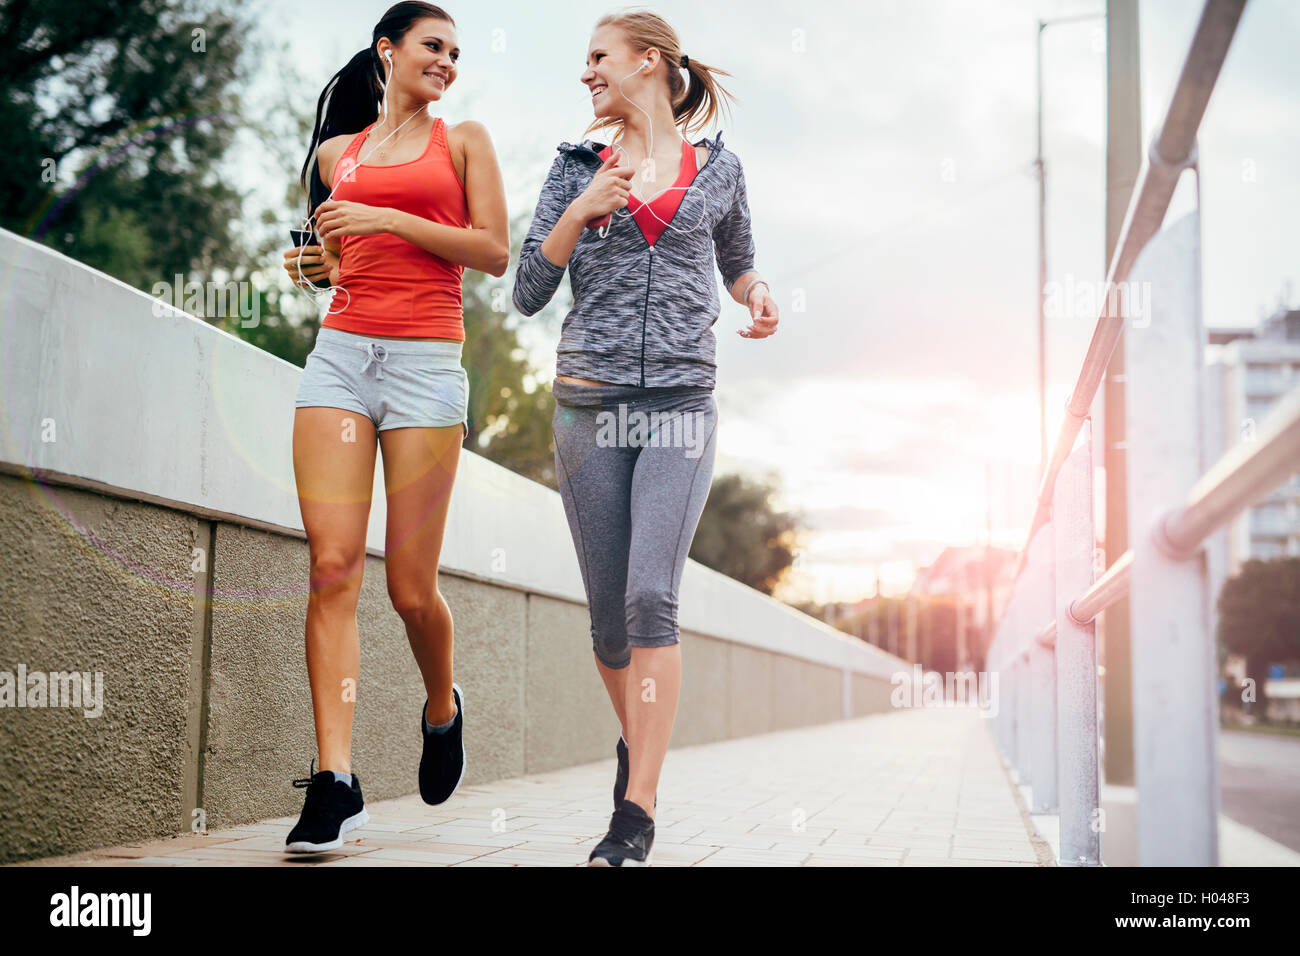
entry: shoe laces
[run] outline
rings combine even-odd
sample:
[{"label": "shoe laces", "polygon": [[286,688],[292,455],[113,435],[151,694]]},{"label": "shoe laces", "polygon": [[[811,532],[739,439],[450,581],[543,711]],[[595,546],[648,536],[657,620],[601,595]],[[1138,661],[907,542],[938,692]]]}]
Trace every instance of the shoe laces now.
[{"label": "shoe laces", "polygon": [[621,806],[611,817],[609,828],[609,835],[626,844],[632,845],[643,829],[643,824],[629,812],[624,811]]},{"label": "shoe laces", "polygon": [[314,769],[314,757],[310,765],[309,775],[305,778],[292,779],[292,785],[297,788],[305,788],[310,787],[315,776]]}]

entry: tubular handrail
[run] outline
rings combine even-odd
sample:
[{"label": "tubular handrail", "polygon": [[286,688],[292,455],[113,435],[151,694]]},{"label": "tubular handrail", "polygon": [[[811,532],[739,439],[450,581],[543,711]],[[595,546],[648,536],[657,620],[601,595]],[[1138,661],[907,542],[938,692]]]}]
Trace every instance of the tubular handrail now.
[{"label": "tubular handrail", "polygon": [[1300,385],[1283,396],[1258,425],[1256,440],[1240,442],[1228,451],[1194,486],[1184,506],[1167,514],[1161,522],[1164,540],[1178,556],[1188,556],[1211,533],[1300,468]]},{"label": "tubular handrail", "polygon": [[[1192,557],[1206,538],[1300,467],[1300,385],[1288,392],[1260,423],[1257,440],[1236,444],[1196,483],[1183,505],[1167,513],[1154,531],[1158,535],[1162,529],[1171,558],[1184,559]],[[1129,548],[1090,588],[1071,603],[1069,612],[1071,619],[1082,626],[1128,594],[1133,551]],[[1053,619],[1034,636],[1043,646],[1055,646],[1056,623]]]},{"label": "tubular handrail", "polygon": [[1128,593],[1129,579],[1133,558],[1133,549],[1128,549],[1099,577],[1088,590],[1071,604],[1070,613],[1073,620],[1080,624],[1085,624],[1091,621],[1104,610],[1115,604]]},{"label": "tubular handrail", "polygon": [[1104,301],[1076,385],[1066,405],[1066,415],[1040,486],[1037,504],[1024,547],[1019,555],[1012,581],[1018,579],[1024,568],[1030,542],[1047,517],[1057,476],[1072,450],[1123,328],[1124,318],[1116,300],[1138,254],[1162,224],[1181,172],[1196,162],[1195,137],[1245,5],[1245,0],[1209,0],[1204,8],[1161,128],[1151,145],[1138,180],[1108,272]]}]

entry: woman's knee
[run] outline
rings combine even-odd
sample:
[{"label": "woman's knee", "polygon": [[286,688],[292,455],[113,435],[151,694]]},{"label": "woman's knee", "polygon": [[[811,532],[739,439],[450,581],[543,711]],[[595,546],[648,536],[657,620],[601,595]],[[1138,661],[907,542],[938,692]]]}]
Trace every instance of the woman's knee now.
[{"label": "woman's knee", "polygon": [[599,632],[593,630],[592,636],[593,650],[595,655],[602,665],[610,669],[617,670],[626,668],[630,663],[630,646],[626,635],[621,633]]},{"label": "woman's knee", "polygon": [[388,595],[394,611],[407,623],[418,625],[432,618],[450,618],[450,610],[444,598],[439,591],[436,578],[432,582],[414,583],[396,581],[390,576],[388,580]]},{"label": "woman's knee", "polygon": [[626,632],[630,643],[637,646],[663,646],[678,641],[678,627],[677,620],[678,608],[676,596],[669,588],[656,586],[628,590],[625,608]]},{"label": "woman's knee", "polygon": [[626,667],[630,661],[630,650],[624,623],[623,605],[615,599],[613,593],[605,591],[596,596],[594,603],[589,603],[593,652],[603,665],[612,669],[620,669]]},{"label": "woman's knee", "polygon": [[311,590],[318,597],[355,597],[359,594],[363,577],[365,552],[356,553],[348,548],[325,547],[310,548],[309,571]]}]

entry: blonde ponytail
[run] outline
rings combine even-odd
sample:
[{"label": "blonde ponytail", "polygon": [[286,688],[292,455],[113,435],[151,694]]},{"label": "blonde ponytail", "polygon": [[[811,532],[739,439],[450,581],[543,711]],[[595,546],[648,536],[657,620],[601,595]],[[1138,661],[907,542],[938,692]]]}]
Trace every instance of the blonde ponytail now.
[{"label": "blonde ponytail", "polygon": [[[717,76],[731,76],[728,72],[682,54],[680,41],[676,32],[661,16],[647,10],[634,10],[602,17],[594,27],[615,26],[623,32],[628,43],[638,55],[653,47],[659,51],[666,68],[669,97],[676,123],[687,132],[698,130],[710,124],[724,112],[728,112],[728,102],[734,102],[734,96],[718,81]],[[621,127],[623,121],[614,117],[601,117],[588,127],[587,133],[607,127]]]}]

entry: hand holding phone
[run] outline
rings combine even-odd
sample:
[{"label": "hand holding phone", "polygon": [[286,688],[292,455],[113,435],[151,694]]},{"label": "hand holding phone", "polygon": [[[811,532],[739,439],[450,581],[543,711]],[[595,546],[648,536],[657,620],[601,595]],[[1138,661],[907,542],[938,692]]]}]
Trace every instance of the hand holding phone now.
[{"label": "hand holding phone", "polygon": [[318,288],[331,288],[330,267],[325,258],[323,246],[318,236],[311,230],[289,229],[294,248],[285,254],[285,268],[297,285],[305,278]]}]

